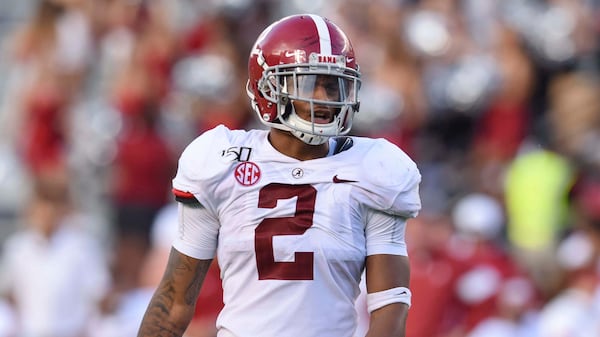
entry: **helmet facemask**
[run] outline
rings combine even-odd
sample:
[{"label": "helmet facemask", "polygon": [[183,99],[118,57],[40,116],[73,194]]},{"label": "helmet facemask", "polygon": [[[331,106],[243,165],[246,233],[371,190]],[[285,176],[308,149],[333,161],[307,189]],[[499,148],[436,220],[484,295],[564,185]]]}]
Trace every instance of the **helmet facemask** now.
[{"label": "helmet facemask", "polygon": [[[360,75],[358,71],[345,66],[345,57],[341,56],[329,57],[338,61],[334,63],[327,63],[311,62],[318,59],[318,55],[312,54],[309,63],[278,65],[266,68],[258,84],[258,88],[265,99],[276,105],[277,118],[273,123],[261,118],[261,121],[269,126],[288,131],[309,145],[317,145],[325,143],[329,137],[341,136],[348,134],[352,126],[352,120],[359,107],[358,93],[360,86]],[[302,118],[296,110],[294,103],[308,105],[310,112],[309,119]],[[320,91],[320,97],[315,97],[316,91]],[[329,122],[322,119],[331,116]]]}]

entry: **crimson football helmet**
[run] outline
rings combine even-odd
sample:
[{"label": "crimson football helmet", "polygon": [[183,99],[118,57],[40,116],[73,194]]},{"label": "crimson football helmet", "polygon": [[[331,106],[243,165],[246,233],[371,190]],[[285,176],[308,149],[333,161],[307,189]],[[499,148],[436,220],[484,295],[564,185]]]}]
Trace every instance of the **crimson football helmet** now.
[{"label": "crimson football helmet", "polygon": [[[304,14],[288,16],[272,24],[261,33],[251,51],[248,64],[249,78],[246,89],[254,110],[262,123],[270,127],[288,131],[306,143],[312,145],[325,143],[329,137],[345,135],[350,131],[354,115],[359,109],[358,93],[361,83],[359,69],[351,42],[342,30],[328,19],[315,15]],[[310,121],[297,115],[293,102],[301,101],[310,106]],[[324,109],[328,109],[334,112],[329,122],[325,121],[318,122],[320,116],[314,116]],[[318,85],[324,87],[326,93],[326,99],[315,94]]]}]

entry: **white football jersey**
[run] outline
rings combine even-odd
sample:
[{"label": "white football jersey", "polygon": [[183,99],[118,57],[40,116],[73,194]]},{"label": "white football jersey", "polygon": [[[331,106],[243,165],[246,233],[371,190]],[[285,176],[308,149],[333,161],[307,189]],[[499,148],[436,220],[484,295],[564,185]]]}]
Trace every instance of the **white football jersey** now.
[{"label": "white football jersey", "polygon": [[176,191],[192,194],[204,206],[201,234],[182,225],[174,247],[183,254],[200,259],[218,258],[224,290],[224,308],[217,320],[218,337],[254,337],[258,336],[297,337],[352,336],[357,323],[354,302],[359,292],[359,283],[367,255],[378,254],[407,255],[404,240],[404,226],[407,218],[414,217],[421,208],[418,187],[421,178],[415,163],[399,148],[385,140],[353,137],[353,146],[346,150],[323,158],[303,161],[288,157],[275,150],[267,140],[268,130],[230,130],[221,125],[200,136],[189,145],[180,158],[178,172],[173,182]]}]

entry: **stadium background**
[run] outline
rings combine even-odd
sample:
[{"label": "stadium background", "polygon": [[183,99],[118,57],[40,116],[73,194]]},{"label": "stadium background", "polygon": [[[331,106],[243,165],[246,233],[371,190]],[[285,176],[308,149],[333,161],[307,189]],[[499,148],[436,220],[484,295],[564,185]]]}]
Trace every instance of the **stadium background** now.
[{"label": "stadium background", "polygon": [[[245,94],[247,55],[258,33],[276,18],[299,12],[319,13],[339,24],[352,39],[363,76],[361,109],[352,132],[356,135],[387,138],[407,151],[421,168],[423,211],[409,226],[407,237],[411,258],[414,301],[408,324],[408,337],[511,336],[600,336],[600,1],[596,0],[319,0],[309,1],[229,0],[43,0],[0,1],[0,239],[1,248],[0,293],[7,296],[0,303],[0,336],[22,336],[15,326],[18,316],[48,324],[46,336],[69,337],[68,331],[91,330],[85,337],[133,336],[148,295],[164,266],[164,249],[169,246],[174,220],[169,189],[179,152],[198,134],[221,123],[233,128],[259,128]],[[210,323],[220,304],[209,297],[219,292],[216,278],[206,289],[210,308],[196,316],[196,331],[190,337],[211,335]],[[87,253],[33,240],[40,232],[51,238],[63,226],[79,227],[69,239]],[[91,316],[69,318],[71,326],[52,327],[53,315],[69,313],[82,305]],[[28,302],[20,308],[44,308],[33,314],[25,309],[18,315],[11,303]],[[83,268],[64,256],[91,256]],[[82,296],[58,296],[68,288],[81,287]],[[82,278],[95,286],[83,290]],[[36,244],[34,248],[23,243],[24,237]]]}]

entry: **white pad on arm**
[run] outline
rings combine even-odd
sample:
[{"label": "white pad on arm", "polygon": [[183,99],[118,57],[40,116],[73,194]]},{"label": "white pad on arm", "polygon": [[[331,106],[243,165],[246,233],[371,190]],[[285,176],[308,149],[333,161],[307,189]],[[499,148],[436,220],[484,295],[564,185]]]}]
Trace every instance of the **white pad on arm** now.
[{"label": "white pad on arm", "polygon": [[368,293],[366,297],[367,302],[368,312],[370,313],[378,309],[390,304],[395,303],[406,303],[410,308],[411,304],[411,292],[408,288],[404,287],[398,287],[372,293]]}]

